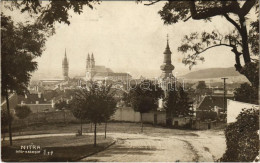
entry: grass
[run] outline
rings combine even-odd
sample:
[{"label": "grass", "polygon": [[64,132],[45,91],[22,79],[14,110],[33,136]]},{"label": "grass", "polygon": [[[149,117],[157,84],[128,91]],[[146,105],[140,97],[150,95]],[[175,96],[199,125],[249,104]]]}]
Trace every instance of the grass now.
[{"label": "grass", "polygon": [[[47,134],[68,133],[77,133],[77,132],[80,128],[80,124],[66,124],[68,125],[62,124],[45,124],[43,125],[35,126],[31,126],[13,132],[13,136],[26,135]],[[136,134],[141,133],[141,127],[140,123],[133,123],[119,122],[121,123],[113,122],[109,122],[107,126],[107,133],[112,132],[125,133]],[[162,134],[177,135],[181,135],[194,134],[194,131],[190,130],[171,129],[159,126],[154,126],[150,124],[144,124],[144,129],[143,133],[146,134]],[[93,125],[91,131],[91,125],[89,124],[83,124],[83,133],[93,133]],[[97,132],[100,133],[104,133],[104,124],[101,124],[97,126]],[[7,138],[8,134],[6,134]]]},{"label": "grass", "polygon": [[[9,146],[9,141],[2,141],[2,160],[6,162],[42,162],[63,161],[61,162],[70,161],[76,161],[81,158],[90,154],[95,153],[104,149],[114,141],[110,138],[104,139],[104,136],[97,136],[97,146],[94,148],[93,143],[94,139],[93,136],[62,136],[58,137],[36,138],[32,139],[16,140],[13,141],[13,147]],[[31,145],[35,145],[40,146],[40,153],[36,154],[16,153],[16,150],[20,150],[22,145]],[[46,153],[49,152],[49,155]],[[53,152],[53,154],[50,153]]]}]

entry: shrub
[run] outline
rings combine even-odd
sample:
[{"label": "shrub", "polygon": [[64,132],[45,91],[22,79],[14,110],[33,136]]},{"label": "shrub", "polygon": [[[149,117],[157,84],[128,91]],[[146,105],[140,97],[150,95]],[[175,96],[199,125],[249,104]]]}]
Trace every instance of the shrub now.
[{"label": "shrub", "polygon": [[237,118],[237,121],[227,126],[226,130],[225,131],[226,143],[227,147],[226,151],[220,160],[220,161],[229,162],[251,162],[258,156],[259,144],[259,136],[258,132],[259,128],[259,110],[254,108],[251,109],[243,110],[239,115]]}]

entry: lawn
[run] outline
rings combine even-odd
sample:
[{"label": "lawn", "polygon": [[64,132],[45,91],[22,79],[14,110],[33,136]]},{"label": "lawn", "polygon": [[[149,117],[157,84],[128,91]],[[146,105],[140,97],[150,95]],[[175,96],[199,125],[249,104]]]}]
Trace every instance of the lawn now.
[{"label": "lawn", "polygon": [[[55,137],[39,138],[19,140],[14,140],[12,148],[9,145],[9,141],[2,141],[2,160],[6,162],[41,162],[62,161],[62,162],[69,161],[76,161],[81,158],[104,149],[114,141],[113,139],[109,138],[104,139],[104,136],[97,136],[97,145],[95,148],[93,145],[94,137],[88,135],[86,136],[63,136]],[[39,147],[39,149],[27,149],[30,145],[34,145]],[[16,153],[22,151],[33,151],[37,153]],[[23,150],[20,149],[23,148]]]},{"label": "lawn", "polygon": [[[80,128],[80,124],[65,124],[59,123],[61,124],[47,124],[36,126],[31,126],[19,130],[13,131],[13,136],[26,135],[47,134],[69,133],[77,133],[77,132]],[[109,122],[107,126],[107,132],[123,133],[127,133],[136,134],[141,133],[141,127],[140,123],[136,123],[116,122]],[[159,126],[154,126],[150,124],[144,124],[144,129],[143,133],[146,134],[164,134],[175,135],[186,134],[190,131],[190,132],[194,132],[194,130],[188,130],[171,129]],[[83,133],[93,133],[93,127],[92,125],[92,130],[90,124],[83,124]],[[97,133],[104,133],[104,129],[105,125],[103,124],[99,124],[101,125],[97,125]],[[6,134],[6,137],[8,137],[8,134]]]}]

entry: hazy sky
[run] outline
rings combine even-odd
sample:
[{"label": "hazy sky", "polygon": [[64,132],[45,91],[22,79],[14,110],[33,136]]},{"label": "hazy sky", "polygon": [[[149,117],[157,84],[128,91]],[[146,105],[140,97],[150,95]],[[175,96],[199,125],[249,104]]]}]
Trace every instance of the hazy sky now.
[{"label": "hazy sky", "polygon": [[[80,16],[71,12],[70,25],[56,23],[56,34],[48,39],[46,44],[46,48],[41,57],[37,59],[39,63],[38,71],[34,74],[50,74],[50,77],[58,76],[62,77],[62,72],[61,65],[64,54],[66,48],[69,61],[70,72],[71,76],[84,74],[86,65],[86,57],[88,53],[93,53],[96,61],[96,65],[103,65],[110,68],[116,72],[129,72],[134,76],[138,76],[142,75],[148,77],[155,77],[161,75],[160,66],[163,60],[163,55],[166,45],[166,35],[169,34],[169,43],[172,53],[172,62],[175,67],[174,73],[176,72],[180,75],[189,72],[189,68],[181,63],[183,55],[177,49],[184,35],[194,32],[210,31],[216,28],[223,33],[226,33],[234,28],[223,18],[219,17],[212,19],[212,23],[206,23],[203,21],[197,21],[191,20],[185,23],[181,22],[173,25],[168,26],[164,25],[158,13],[165,2],[158,3],[151,6],[146,6],[129,1],[125,2],[116,1],[112,2],[103,2],[99,5],[95,5],[93,11],[85,6],[84,11]],[[197,69],[215,67],[232,67],[235,63],[234,54],[230,52],[230,48],[215,48],[203,54],[207,62],[201,63],[193,68]]]}]

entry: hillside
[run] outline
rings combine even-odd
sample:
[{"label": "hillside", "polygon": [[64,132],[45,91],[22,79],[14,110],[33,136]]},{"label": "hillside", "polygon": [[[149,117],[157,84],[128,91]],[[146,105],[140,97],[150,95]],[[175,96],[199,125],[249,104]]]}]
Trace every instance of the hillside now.
[{"label": "hillside", "polygon": [[234,67],[229,67],[231,68],[212,68],[200,70],[192,72],[189,73],[183,76],[182,77],[186,79],[204,79],[213,78],[230,77],[241,76],[241,74],[236,71]]}]

